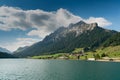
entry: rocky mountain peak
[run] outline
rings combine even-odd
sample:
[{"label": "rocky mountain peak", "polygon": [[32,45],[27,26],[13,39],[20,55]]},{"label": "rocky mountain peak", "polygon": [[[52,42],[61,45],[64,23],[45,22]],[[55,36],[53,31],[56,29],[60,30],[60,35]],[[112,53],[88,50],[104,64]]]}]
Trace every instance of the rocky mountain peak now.
[{"label": "rocky mountain peak", "polygon": [[76,27],[81,28],[87,28],[85,29],[89,28],[87,29],[92,29],[99,26],[98,25],[97,23],[90,23],[90,24],[83,22],[85,21],[80,21],[74,24],[72,22],[69,26],[69,29],[74,28],[78,28]]},{"label": "rocky mountain peak", "polygon": [[98,27],[98,24],[96,23],[92,23],[91,22],[90,27],[94,27],[92,28],[97,27]]},{"label": "rocky mountain peak", "polygon": [[72,23],[67,27],[61,27],[58,29],[53,33],[52,33],[43,40],[46,41],[56,41],[61,39],[61,37],[66,37],[67,35],[67,34],[71,33],[75,33],[76,34],[75,37],[76,37],[83,33],[88,31],[92,31],[94,28],[98,26],[97,23],[94,23],[88,24],[83,21],[79,21],[79,22],[74,24]]},{"label": "rocky mountain peak", "polygon": [[78,23],[72,24],[69,25],[68,30],[69,32],[73,31],[71,32],[76,32],[76,36],[80,35],[80,34],[89,30],[90,31],[94,29],[94,28],[99,26],[97,25],[99,24],[95,23],[88,24],[83,21],[79,21]]},{"label": "rocky mountain peak", "polygon": [[87,25],[86,24],[84,21],[79,21],[79,22],[73,24],[72,22],[69,26],[69,28],[75,27]]},{"label": "rocky mountain peak", "polygon": [[79,25],[83,24],[87,24],[85,22],[81,20],[82,21],[80,21],[77,23],[75,23]]}]

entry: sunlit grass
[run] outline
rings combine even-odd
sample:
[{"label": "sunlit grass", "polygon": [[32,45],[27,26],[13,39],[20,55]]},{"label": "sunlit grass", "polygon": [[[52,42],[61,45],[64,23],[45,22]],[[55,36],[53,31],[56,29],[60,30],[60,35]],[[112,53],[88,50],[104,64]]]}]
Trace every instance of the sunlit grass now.
[{"label": "sunlit grass", "polygon": [[[81,60],[85,60],[86,58],[87,55],[87,58],[94,58],[93,54],[99,54],[101,59],[102,59],[102,54],[106,54],[106,57],[113,58],[120,58],[120,46],[111,46],[104,48],[100,48],[93,52],[93,51],[84,52],[85,55],[81,56],[80,57]],[[76,60],[77,58],[76,54],[83,50],[83,48],[77,48],[73,51],[71,52],[73,53],[59,53],[48,55],[46,55],[34,56],[31,58],[36,59],[60,59],[62,57],[68,59]]]}]

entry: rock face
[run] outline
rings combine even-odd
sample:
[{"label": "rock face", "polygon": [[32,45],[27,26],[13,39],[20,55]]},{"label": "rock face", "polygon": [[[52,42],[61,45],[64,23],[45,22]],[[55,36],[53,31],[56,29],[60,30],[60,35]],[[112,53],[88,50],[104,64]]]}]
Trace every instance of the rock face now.
[{"label": "rock face", "polygon": [[67,28],[63,27],[61,27],[58,29],[53,33],[46,37],[43,41],[46,41],[52,39],[53,41],[57,41],[58,40],[62,38],[60,37],[65,37],[70,33],[75,33],[75,37],[76,37],[83,33],[88,31],[92,31],[95,27],[98,27],[97,23],[87,24],[85,22],[81,21],[75,24],[70,24]]},{"label": "rock face", "polygon": [[87,24],[85,22],[81,21],[75,24],[69,25],[68,29],[68,33],[71,32],[76,32],[76,37],[81,34],[87,31],[91,31],[92,30],[96,27],[98,27],[97,23]]},{"label": "rock face", "polygon": [[82,21],[79,22],[75,24],[70,24],[67,28],[63,27],[61,27],[54,32],[44,38],[43,41],[41,41],[21,51],[20,51],[13,54],[16,55],[20,57],[25,57],[38,55],[49,54],[55,53],[70,52],[76,48],[80,48],[91,47],[89,48],[93,49],[100,46],[103,42],[114,34],[117,33],[117,32],[109,30],[104,29],[98,26],[97,23],[94,23],[88,24]]}]

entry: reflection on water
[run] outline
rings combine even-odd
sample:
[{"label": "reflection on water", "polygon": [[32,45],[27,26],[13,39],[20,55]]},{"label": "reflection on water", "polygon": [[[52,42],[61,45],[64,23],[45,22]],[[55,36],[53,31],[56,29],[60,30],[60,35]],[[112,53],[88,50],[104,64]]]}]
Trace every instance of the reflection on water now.
[{"label": "reflection on water", "polygon": [[81,61],[63,60],[42,60],[24,59],[0,59],[0,80],[120,80],[119,71],[120,73],[120,63],[106,62],[95,62]]}]

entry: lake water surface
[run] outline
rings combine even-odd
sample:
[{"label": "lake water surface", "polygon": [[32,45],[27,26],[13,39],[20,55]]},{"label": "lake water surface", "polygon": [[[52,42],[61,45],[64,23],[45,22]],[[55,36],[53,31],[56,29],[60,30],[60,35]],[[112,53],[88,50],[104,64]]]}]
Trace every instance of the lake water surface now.
[{"label": "lake water surface", "polygon": [[47,60],[23,59],[0,59],[0,80],[120,80],[120,63],[110,62],[96,62],[88,61],[70,60]]}]

